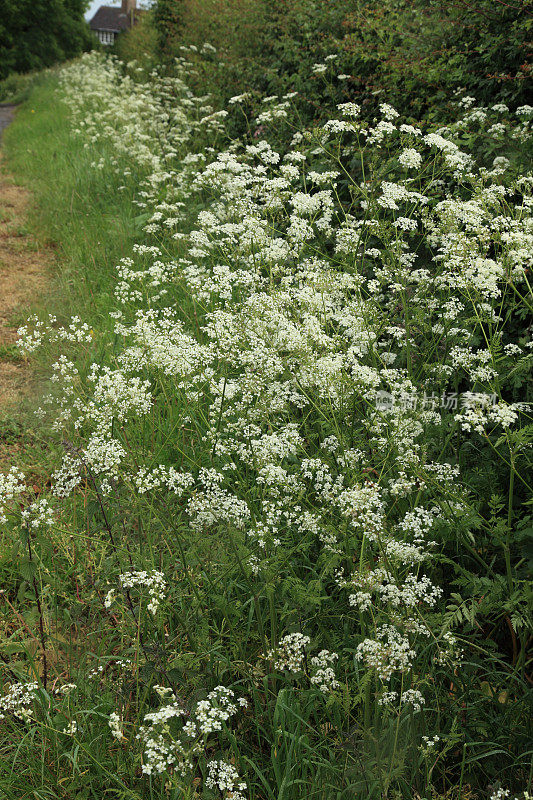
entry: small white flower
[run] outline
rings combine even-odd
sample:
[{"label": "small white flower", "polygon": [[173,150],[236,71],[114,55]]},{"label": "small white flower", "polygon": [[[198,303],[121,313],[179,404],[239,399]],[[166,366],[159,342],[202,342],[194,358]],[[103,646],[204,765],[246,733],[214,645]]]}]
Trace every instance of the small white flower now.
[{"label": "small white flower", "polygon": [[62,733],[71,736],[73,736],[76,734],[78,729],[77,722],[73,720],[67,725],[69,726],[64,727]]},{"label": "small white flower", "polygon": [[399,155],[398,159],[401,165],[405,167],[405,168],[418,169],[420,168],[423,162],[423,157],[418,151],[413,148],[407,148]]},{"label": "small white flower", "polygon": [[125,737],[122,731],[122,725],[121,720],[119,716],[116,712],[112,712],[109,716],[108,724],[111,731],[112,736],[119,741],[125,740]]},{"label": "small white flower", "polygon": [[275,659],[275,668],[279,670],[287,670],[294,673],[301,671],[307,645],[310,643],[310,638],[299,633],[293,633],[282,637],[277,647],[268,653],[267,657],[271,659]]}]

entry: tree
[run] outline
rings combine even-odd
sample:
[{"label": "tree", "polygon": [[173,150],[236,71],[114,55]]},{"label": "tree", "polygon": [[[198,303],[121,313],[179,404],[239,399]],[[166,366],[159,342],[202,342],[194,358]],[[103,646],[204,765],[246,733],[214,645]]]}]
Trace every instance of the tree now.
[{"label": "tree", "polygon": [[87,0],[2,0],[2,12],[0,16],[0,80],[12,72],[24,72],[48,67],[55,63],[75,56],[84,50],[90,49],[92,40],[91,33],[83,16],[88,4]]}]

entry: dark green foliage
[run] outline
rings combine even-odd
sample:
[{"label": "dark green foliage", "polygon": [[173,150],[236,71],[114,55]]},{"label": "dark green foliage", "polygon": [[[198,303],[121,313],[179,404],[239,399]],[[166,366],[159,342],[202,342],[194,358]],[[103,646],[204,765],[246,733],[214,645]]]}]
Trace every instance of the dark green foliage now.
[{"label": "dark green foliage", "polygon": [[154,24],[157,34],[157,47],[160,54],[164,58],[170,58],[175,51],[178,45],[179,37],[183,16],[183,8],[184,4],[183,0],[157,0],[153,9]]},{"label": "dark green foliage", "polygon": [[[159,56],[168,61],[180,53],[179,48],[182,44],[200,46],[206,41],[216,46],[225,65],[224,71],[204,70],[199,74],[206,90],[220,92],[222,100],[246,90],[270,94],[298,91],[304,121],[323,117],[337,103],[353,99],[370,107],[385,99],[415,117],[450,121],[450,93],[460,87],[483,103],[499,101],[521,104],[527,102],[530,83],[533,19],[531,3],[526,0],[496,4],[487,0],[458,0],[454,3],[438,0],[156,0],[155,22],[159,39]],[[325,77],[311,74],[312,66],[330,54],[338,54]],[[349,74],[349,80],[338,80],[338,74]]]},{"label": "dark green foliage", "polygon": [[87,4],[86,0],[2,0],[2,10],[0,16],[0,80],[13,72],[25,72],[41,69],[77,55],[84,50],[91,49],[92,36],[83,17]]},{"label": "dark green foliage", "polygon": [[418,118],[422,114],[441,116],[450,92],[460,87],[483,104],[497,99],[506,102],[526,102],[531,65],[532,29],[531,4],[524,0],[514,3],[493,3],[486,0],[461,0],[451,3],[440,0],[403,0],[393,3],[362,3],[353,14],[347,14],[343,24],[346,30],[342,48],[354,59],[352,63],[363,91],[381,92],[400,107],[413,112]]}]

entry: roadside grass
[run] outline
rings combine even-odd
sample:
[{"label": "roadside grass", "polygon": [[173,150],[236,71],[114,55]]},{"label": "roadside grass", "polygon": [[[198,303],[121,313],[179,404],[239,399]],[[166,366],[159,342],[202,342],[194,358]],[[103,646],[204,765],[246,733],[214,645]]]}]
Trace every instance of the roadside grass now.
[{"label": "roadside grass", "polygon": [[[3,725],[0,735],[0,798],[39,797],[63,799],[168,797],[164,789],[141,775],[138,760],[125,747],[111,752],[108,745],[109,713],[118,707],[131,708],[130,724],[140,726],[153,682],[181,681],[193,697],[207,657],[221,677],[230,670],[229,657],[209,642],[216,633],[200,622],[190,603],[192,580],[197,580],[196,592],[221,628],[241,620],[241,603],[236,599],[231,613],[223,607],[227,593],[243,594],[240,582],[231,581],[232,566],[225,570],[231,589],[218,579],[209,598],[200,573],[204,565],[221,560],[224,548],[215,540],[196,540],[173,526],[174,510],[150,504],[131,507],[122,491],[106,500],[105,511],[87,480],[64,505],[58,529],[32,534],[31,545],[17,526],[4,526],[0,540],[0,577],[7,620],[0,633],[0,656],[7,668],[0,670],[0,694],[15,681],[37,680],[43,689],[41,743],[30,733],[19,738],[18,723]],[[40,318],[53,315],[57,327],[77,315],[90,326],[94,340],[82,345],[47,342],[30,359],[40,387],[29,408],[10,414],[1,422],[0,437],[5,433],[11,463],[24,471],[30,489],[23,502],[37,501],[50,488],[51,477],[70,445],[52,431],[55,419],[42,399],[57,392],[49,366],[62,353],[83,376],[92,362],[115,369],[120,344],[109,312],[115,305],[116,264],[132,253],[132,245],[146,239],[142,229],[146,219],[131,201],[143,176],[125,159],[117,172],[115,153],[102,142],[88,151],[73,133],[66,106],[57,102],[57,80],[50,75],[20,108],[5,135],[4,152],[9,169],[35,198],[27,223],[38,240],[56,249],[56,265],[49,292],[35,311]],[[159,625],[142,632],[127,608],[110,616],[103,607],[109,576],[123,573],[134,564],[140,569],[160,568],[164,560],[168,576],[174,571],[179,599],[173,612],[181,619],[188,638],[179,630],[168,640]],[[154,463],[184,464],[184,453],[195,442],[196,467],[208,465],[210,447],[201,444],[207,421],[200,416],[191,427],[183,423],[188,404],[168,384],[158,398],[157,411],[134,427],[132,445],[143,449]],[[62,711],[51,716],[45,705],[56,684],[72,680],[93,700],[89,711],[65,696]],[[194,304],[176,286],[176,298],[185,319],[198,326]],[[82,745],[60,732],[75,713],[85,737]],[[95,157],[116,168],[109,171],[94,168]],[[240,645],[243,658],[252,621],[249,615],[244,624],[249,632]],[[184,557],[185,571],[175,563],[176,550]],[[201,656],[192,652],[202,639]],[[169,663],[166,648],[176,654]]]},{"label": "roadside grass", "polygon": [[[72,134],[66,106],[57,102],[57,78],[50,73],[47,79],[39,81],[32,91],[30,99],[18,108],[14,121],[4,134],[3,150],[9,169],[16,178],[31,191],[34,201],[28,211],[28,225],[37,241],[53,248],[56,254],[54,271],[48,288],[36,308],[28,309],[42,316],[53,315],[59,324],[80,313],[88,324],[101,335],[94,338],[105,343],[100,353],[89,346],[83,349],[65,346],[60,350],[75,359],[81,371],[89,360],[112,361],[112,347],[106,333],[112,330],[114,322],[108,313],[113,304],[112,291],[116,279],[114,267],[122,257],[127,256],[142,230],[130,199],[138,177],[134,172],[129,179],[91,168],[94,153],[85,149],[81,140]],[[47,431],[51,418],[37,419],[34,414],[44,394],[53,390],[50,379],[50,365],[58,353],[57,344],[44,342],[43,348],[31,358],[37,380],[35,397],[29,399],[29,408],[20,410],[25,416],[24,427],[32,430],[31,442],[39,441],[38,458],[42,477],[54,461],[54,447]],[[20,354],[10,345],[5,354],[11,361],[20,361]],[[11,322],[22,326],[28,321],[19,314]],[[19,454],[19,458],[29,457],[24,447]],[[126,182],[128,186],[120,193],[117,188]],[[103,159],[108,160],[105,148],[101,148]],[[29,458],[32,463],[36,454]]]},{"label": "roadside grass", "polygon": [[46,70],[42,71],[25,73],[13,73],[6,78],[0,81],[0,104],[18,104],[23,102],[28,99],[34,88],[36,86],[46,81],[50,72]]},{"label": "roadside grass", "polygon": [[[121,257],[128,254],[140,231],[131,202],[131,192],[117,192],[120,181],[116,174],[89,168],[94,157],[69,130],[67,107],[57,101],[55,77],[33,90],[31,97],[18,111],[14,121],[5,134],[4,149],[11,171],[32,190],[35,199],[31,222],[35,233],[47,242],[52,242],[58,251],[58,266],[51,294],[45,303],[48,310],[61,316],[68,316],[83,307],[85,315],[99,324],[105,323],[109,306],[108,300],[114,277],[113,267]],[[129,186],[134,187],[136,176],[131,175]]]},{"label": "roadside grass", "polygon": [[[99,333],[103,349],[62,347],[83,371],[88,360],[112,363],[112,336],[105,337],[114,324],[109,315],[116,262],[129,253],[141,230],[130,198],[138,176],[132,174],[128,180],[90,167],[93,156],[71,132],[66,107],[56,101],[57,78],[52,75],[34,85],[28,100],[18,109],[12,125],[4,132],[3,153],[11,174],[31,191],[35,201],[29,212],[28,225],[38,240],[54,247],[57,256],[49,292],[43,296],[36,313],[56,315],[58,324],[78,313]],[[69,542],[76,523],[76,514],[50,542],[34,542],[39,554],[37,568],[29,557],[26,544],[4,528],[0,540],[0,580],[5,617],[0,633],[0,690],[15,679],[43,678],[43,652],[36,601],[36,593],[43,605],[48,686],[53,686],[59,675],[85,669],[88,652],[92,663],[109,652],[102,629],[89,612],[89,606],[82,602],[72,613],[60,611],[57,601],[73,588],[75,595],[80,572],[90,576],[103,551],[90,555],[90,540],[79,537],[86,559],[79,568]],[[108,797],[142,797],[124,787],[120,775],[98,764],[109,760],[100,732],[89,750],[64,750],[64,736],[51,732],[49,740],[40,747],[30,734],[13,748],[14,737],[4,724],[0,741],[0,798],[11,800],[16,797],[77,798],[102,797],[101,790]],[[30,360],[37,376],[35,396],[16,410],[4,414],[0,422],[0,439],[6,448],[6,458],[24,470],[36,496],[25,498],[34,501],[50,482],[50,476],[58,460],[58,447],[49,431],[54,418],[35,414],[45,394],[55,389],[50,380],[50,364],[58,354],[57,344],[46,346]],[[8,359],[18,361],[20,357],[12,346],[3,348]],[[89,784],[97,789],[88,789],[82,774],[90,766]],[[127,188],[119,193],[118,186],[128,182]],[[33,584],[36,573],[39,586]]]},{"label": "roadside grass", "polygon": [[[130,252],[133,242],[138,239],[139,229],[131,202],[131,191],[117,192],[119,181],[115,173],[109,174],[89,168],[92,157],[70,130],[66,106],[57,102],[57,78],[49,72],[47,78],[37,81],[28,100],[20,106],[11,125],[5,132],[3,142],[4,157],[12,174],[31,191],[34,201],[28,211],[28,225],[37,241],[53,248],[56,253],[55,268],[48,288],[37,307],[28,311],[54,315],[59,323],[82,311],[83,317],[95,330],[104,331],[111,328],[113,322],[108,315],[114,280],[114,267],[120,258]],[[57,345],[47,343],[32,359],[32,367],[36,375],[35,396],[24,400],[17,413],[24,418],[27,446],[16,451],[16,463],[28,458],[31,464],[38,461],[41,480],[46,480],[46,463],[50,469],[53,461],[53,445],[47,430],[48,420],[36,419],[35,412],[42,396],[53,388],[49,381],[51,364],[57,354]],[[11,345],[5,355],[12,361],[20,361],[20,356]],[[12,323],[22,325],[28,321],[19,313]],[[72,351],[72,356],[79,359],[89,354]],[[135,185],[136,176],[132,176],[129,189]]]}]

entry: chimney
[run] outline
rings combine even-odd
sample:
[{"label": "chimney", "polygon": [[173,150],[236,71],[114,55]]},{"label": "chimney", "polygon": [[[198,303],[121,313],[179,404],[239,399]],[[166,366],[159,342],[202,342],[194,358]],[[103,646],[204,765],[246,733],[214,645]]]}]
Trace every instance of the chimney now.
[{"label": "chimney", "polygon": [[135,11],[136,9],[136,0],[122,0],[122,12],[128,14]]}]

